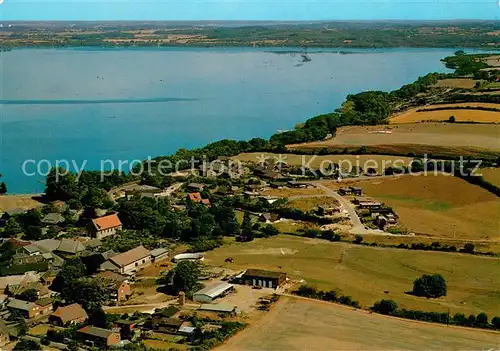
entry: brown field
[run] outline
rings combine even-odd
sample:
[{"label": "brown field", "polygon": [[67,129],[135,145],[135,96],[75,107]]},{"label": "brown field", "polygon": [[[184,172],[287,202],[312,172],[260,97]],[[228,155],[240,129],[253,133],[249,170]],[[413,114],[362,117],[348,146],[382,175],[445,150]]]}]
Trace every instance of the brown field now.
[{"label": "brown field", "polygon": [[456,177],[445,175],[430,175],[424,176],[410,176],[357,182],[366,194],[383,202],[394,209],[400,218],[400,223],[414,233],[440,237],[475,240],[482,239],[500,240],[499,224],[500,220],[500,199],[486,190]]},{"label": "brown field", "polygon": [[500,168],[484,168],[479,170],[485,180],[496,186],[500,188]]},{"label": "brown field", "polygon": [[432,105],[411,109],[403,113],[391,117],[389,122],[392,124],[408,123],[412,123],[428,121],[447,121],[451,115],[455,117],[456,121],[463,122],[500,123],[500,112],[477,110],[456,110],[452,109],[448,110],[428,111],[417,111],[420,110],[432,110],[433,108],[456,107],[483,107],[500,109],[500,104],[482,103],[460,103],[456,104]]},{"label": "brown field", "polygon": [[[361,167],[365,170],[370,167],[376,168],[378,172],[382,172],[387,167],[395,164],[401,166],[407,166],[412,160],[412,158],[395,156],[379,155],[309,155],[287,154],[281,156],[288,165],[293,166],[300,166],[304,165],[314,169],[327,169],[332,163],[337,164],[344,170],[349,170],[353,166],[358,168]],[[244,162],[253,162],[257,163],[259,159],[264,154],[260,153],[244,153],[234,157],[234,158]],[[278,157],[278,154],[268,153],[264,153],[271,161]]]},{"label": "brown field", "polygon": [[[340,128],[334,138],[328,140],[287,146],[292,149],[325,148],[333,147],[340,148],[350,146],[378,146],[382,152],[384,148],[393,150],[404,149],[406,145],[416,146],[415,150],[422,153],[425,149],[421,145],[430,145],[436,148],[436,153],[441,148],[452,148],[457,152],[480,150],[485,151],[490,150],[500,152],[500,144],[497,139],[500,134],[500,125],[463,124],[441,123],[417,123],[415,124],[408,124],[372,126],[352,126]],[[376,133],[382,131],[393,132],[389,134]]]},{"label": "brown field", "polygon": [[4,211],[3,212],[19,208],[22,209],[26,209],[26,210],[42,206],[44,204],[34,199],[32,195],[4,195],[0,197],[0,211]]},{"label": "brown field", "polygon": [[433,87],[454,88],[472,89],[475,85],[477,81],[478,80],[468,79],[442,79],[437,82]]},{"label": "brown field", "polygon": [[287,297],[282,297],[280,301],[260,320],[251,325],[218,348],[220,351],[238,350],[348,350],[462,350],[497,349],[500,345],[500,333],[495,332],[447,326],[406,320],[369,313],[325,302]]},{"label": "brown field", "polygon": [[[275,237],[255,240],[249,243],[232,243],[208,252],[204,263],[213,266],[237,270],[251,267],[286,272],[291,279],[304,279],[307,283],[325,290],[336,289],[360,302],[363,307],[367,308],[380,299],[393,299],[403,308],[456,313],[461,312],[467,314],[484,312],[491,316],[500,316],[500,281],[499,276],[500,258],[496,258],[463,254],[370,247],[294,236],[279,235]],[[448,287],[448,296],[437,299],[420,298],[404,293],[411,290],[413,282],[416,278],[428,273],[439,273],[445,277]],[[225,257],[234,257],[234,263],[225,263]]]}]

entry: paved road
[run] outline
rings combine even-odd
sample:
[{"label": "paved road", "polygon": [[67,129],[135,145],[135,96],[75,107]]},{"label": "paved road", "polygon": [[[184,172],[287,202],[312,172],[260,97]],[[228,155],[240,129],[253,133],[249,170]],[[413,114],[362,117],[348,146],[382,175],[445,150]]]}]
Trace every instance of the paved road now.
[{"label": "paved road", "polygon": [[[349,201],[340,195],[335,191],[331,189],[326,186],[320,181],[313,181],[307,183],[311,184],[324,191],[324,195],[332,197],[339,201],[339,202],[347,212],[351,221],[353,228],[349,230],[349,233],[357,235],[364,235],[368,234],[379,235],[391,236],[395,235],[380,230],[366,229],[356,212],[354,205]],[[369,179],[374,179],[374,177],[369,177]],[[394,177],[392,176],[386,176],[389,177]]]}]

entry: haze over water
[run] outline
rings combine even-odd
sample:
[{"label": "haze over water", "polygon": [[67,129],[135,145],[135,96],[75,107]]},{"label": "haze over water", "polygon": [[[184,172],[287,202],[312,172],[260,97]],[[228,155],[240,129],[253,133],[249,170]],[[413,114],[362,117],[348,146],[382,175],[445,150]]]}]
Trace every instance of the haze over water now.
[{"label": "haze over water", "polygon": [[53,163],[58,159],[74,160],[79,164],[87,159],[87,169],[99,169],[101,160],[131,160],[170,154],[181,148],[195,148],[220,139],[249,139],[253,137],[268,137],[278,130],[291,129],[297,123],[318,114],[330,112],[341,105],[347,94],[370,90],[392,90],[413,81],[419,76],[435,71],[446,71],[440,59],[453,53],[454,49],[417,49],[349,50],[350,54],[342,54],[335,50],[310,51],[311,62],[303,63],[299,54],[273,53],[276,49],[227,48],[223,49],[173,48],[146,48],[142,49],[23,49],[0,53],[1,89],[0,93],[1,141],[0,172],[11,193],[43,192],[42,176],[30,177],[23,175],[21,164],[28,159],[46,159]]}]

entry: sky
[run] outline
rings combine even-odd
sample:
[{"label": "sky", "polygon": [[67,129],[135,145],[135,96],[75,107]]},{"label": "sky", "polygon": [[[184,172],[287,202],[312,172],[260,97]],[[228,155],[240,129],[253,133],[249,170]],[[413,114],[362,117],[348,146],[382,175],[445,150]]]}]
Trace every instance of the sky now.
[{"label": "sky", "polygon": [[222,0],[216,1],[208,0],[52,0],[0,0],[0,21],[17,20],[384,20],[388,19],[409,20],[434,20],[467,19],[500,20],[500,0]]}]

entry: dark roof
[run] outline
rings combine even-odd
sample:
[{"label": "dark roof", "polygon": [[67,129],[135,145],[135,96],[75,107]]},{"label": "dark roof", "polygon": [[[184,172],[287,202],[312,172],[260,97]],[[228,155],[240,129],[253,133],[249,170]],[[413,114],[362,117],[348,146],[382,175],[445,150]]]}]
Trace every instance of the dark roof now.
[{"label": "dark roof", "polygon": [[40,306],[44,307],[49,305],[52,304],[52,299],[50,298],[41,298],[43,299],[36,300],[35,303]]},{"label": "dark roof", "polygon": [[175,318],[167,318],[163,319],[157,324],[161,325],[173,327],[179,327],[182,325],[183,321],[180,320]]},{"label": "dark roof", "polygon": [[248,269],[244,274],[244,276],[260,277],[265,278],[279,279],[281,276],[285,275],[285,273],[279,272],[270,271],[258,269]]},{"label": "dark roof", "polygon": [[167,318],[171,317],[180,311],[180,309],[174,306],[169,306],[169,307],[161,309],[160,311],[154,313],[157,315],[161,315],[163,317],[167,317]]},{"label": "dark roof", "polygon": [[79,333],[90,335],[101,338],[106,339],[112,334],[113,334],[113,331],[107,329],[99,328],[91,326],[86,326],[78,330]]}]

